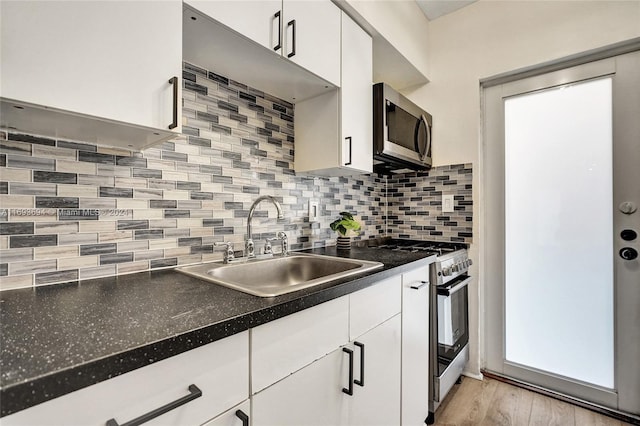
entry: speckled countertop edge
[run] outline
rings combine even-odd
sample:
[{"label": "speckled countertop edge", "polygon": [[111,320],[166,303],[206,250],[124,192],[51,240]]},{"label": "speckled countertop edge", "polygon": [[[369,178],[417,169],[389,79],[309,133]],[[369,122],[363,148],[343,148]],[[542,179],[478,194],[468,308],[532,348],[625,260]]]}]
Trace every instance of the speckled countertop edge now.
[{"label": "speckled countertop edge", "polygon": [[[83,354],[84,358],[72,361],[64,360],[45,365],[19,366],[20,374],[7,378],[4,373],[0,393],[0,416],[4,416],[83,388],[243,331],[367,287],[380,280],[413,268],[421,261],[430,262],[434,257],[419,253],[395,252],[389,250],[353,249],[349,251],[337,251],[334,246],[303,251],[319,254],[379,261],[385,265],[382,269],[334,281],[312,288],[272,298],[260,298],[212,284],[169,270],[89,280],[35,290],[29,289],[7,291],[0,293],[3,302],[12,297],[19,303],[21,298],[38,301],[48,299],[66,291],[73,295],[79,293],[79,288],[97,289],[96,294],[110,294],[115,288],[128,299],[129,293],[144,286],[172,293],[178,288],[187,292],[204,292],[215,300],[211,305],[226,306],[226,311],[208,317],[206,310],[211,307],[197,305],[197,297],[187,299],[191,307],[196,306],[201,312],[182,328],[154,330],[123,343],[124,348],[103,348],[95,354]],[[15,335],[23,334],[25,339],[29,338],[29,330],[20,330],[20,325],[14,323],[14,327],[3,327],[1,364],[5,369],[7,362],[7,345]],[[45,323],[32,325],[45,334],[49,325]],[[48,293],[46,298],[33,293],[38,291]],[[38,308],[38,303],[32,303],[31,310]],[[91,313],[95,316],[108,314],[104,312]],[[3,322],[7,320],[3,303]],[[55,352],[62,348],[46,349]],[[152,296],[148,303],[155,304]],[[99,347],[101,342],[96,341],[95,346]],[[108,328],[100,333],[111,332]]]}]

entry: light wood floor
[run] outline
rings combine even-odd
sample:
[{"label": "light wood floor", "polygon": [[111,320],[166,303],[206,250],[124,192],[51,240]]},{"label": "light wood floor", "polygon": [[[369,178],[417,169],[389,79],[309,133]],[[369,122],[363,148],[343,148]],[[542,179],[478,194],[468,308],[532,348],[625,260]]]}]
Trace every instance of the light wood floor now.
[{"label": "light wood floor", "polygon": [[521,426],[535,425],[544,426],[565,426],[569,425],[580,426],[596,425],[601,426],[620,426],[629,424],[600,414],[493,379],[486,378],[482,381],[464,377],[462,384],[454,386],[436,412],[436,425],[443,426],[481,425],[492,426],[506,425]]}]

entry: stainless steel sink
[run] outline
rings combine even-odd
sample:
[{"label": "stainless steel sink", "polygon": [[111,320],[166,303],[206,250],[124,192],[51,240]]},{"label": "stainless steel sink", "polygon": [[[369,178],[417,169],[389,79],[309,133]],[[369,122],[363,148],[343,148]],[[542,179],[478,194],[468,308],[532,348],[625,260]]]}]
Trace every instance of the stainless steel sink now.
[{"label": "stainless steel sink", "polygon": [[177,268],[178,271],[188,275],[261,297],[272,297],[307,288],[337,279],[383,267],[383,263],[377,262],[342,258],[320,255],[295,253],[282,257],[276,257],[259,260],[252,260],[241,263],[226,264],[220,263],[211,263]]}]

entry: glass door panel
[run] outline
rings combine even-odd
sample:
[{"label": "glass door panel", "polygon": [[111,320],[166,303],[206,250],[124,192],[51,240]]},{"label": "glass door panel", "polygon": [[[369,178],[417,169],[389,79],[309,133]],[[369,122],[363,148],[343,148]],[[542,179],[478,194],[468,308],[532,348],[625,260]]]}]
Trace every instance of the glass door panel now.
[{"label": "glass door panel", "polygon": [[606,388],[614,388],[613,232],[612,203],[612,78],[600,78],[507,98],[504,102],[505,178],[505,361]]}]

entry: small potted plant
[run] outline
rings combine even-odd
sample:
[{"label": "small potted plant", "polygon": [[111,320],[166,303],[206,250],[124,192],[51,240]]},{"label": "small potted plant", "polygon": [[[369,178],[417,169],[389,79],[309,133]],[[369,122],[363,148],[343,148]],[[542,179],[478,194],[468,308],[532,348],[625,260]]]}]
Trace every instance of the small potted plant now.
[{"label": "small potted plant", "polygon": [[330,224],[331,229],[339,234],[337,238],[337,249],[351,249],[351,235],[357,235],[357,231],[361,229],[360,223],[354,219],[352,214],[348,212],[341,212],[339,218]]}]

